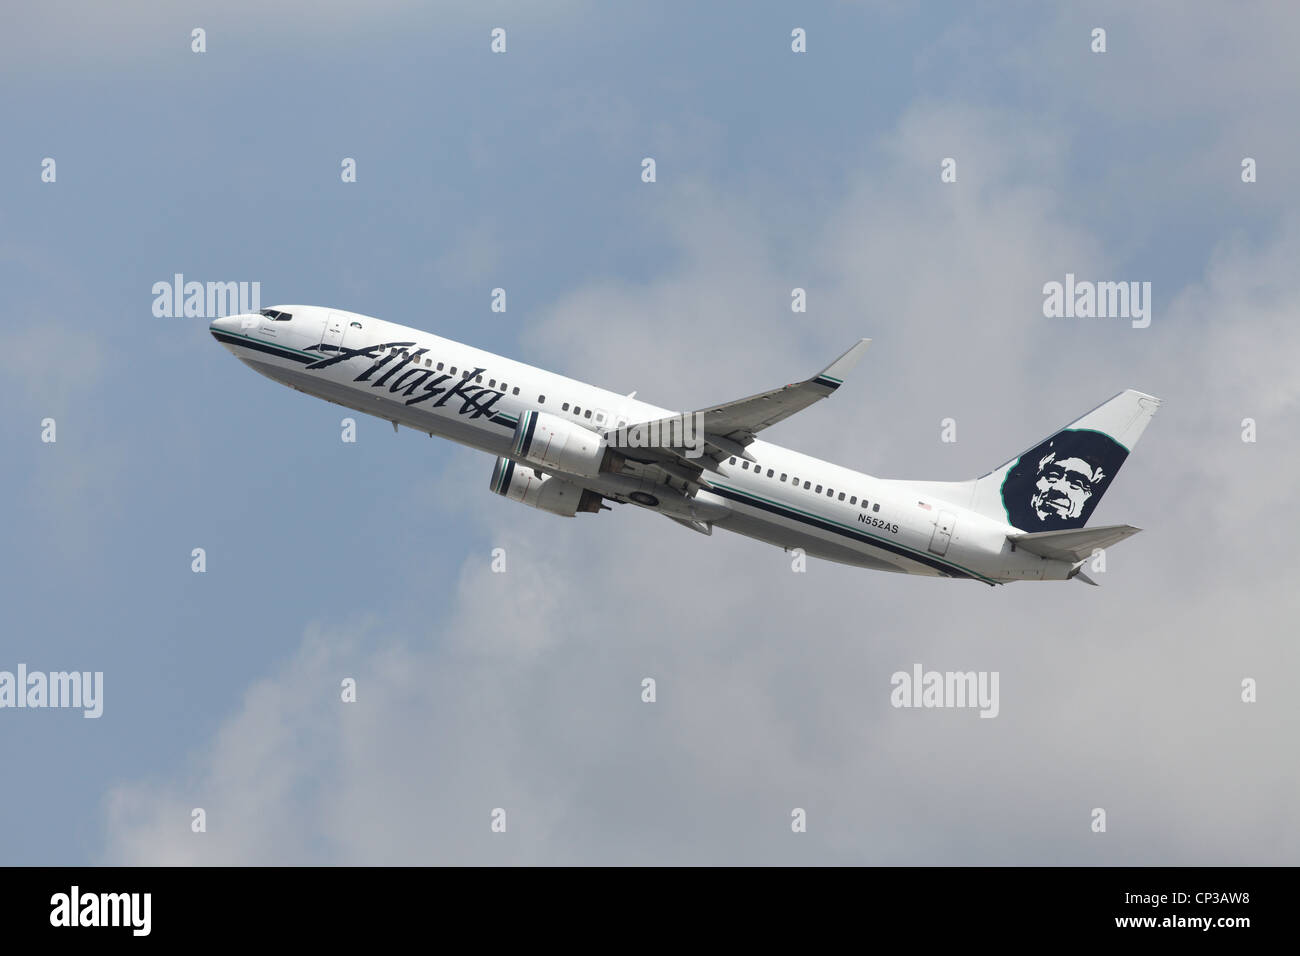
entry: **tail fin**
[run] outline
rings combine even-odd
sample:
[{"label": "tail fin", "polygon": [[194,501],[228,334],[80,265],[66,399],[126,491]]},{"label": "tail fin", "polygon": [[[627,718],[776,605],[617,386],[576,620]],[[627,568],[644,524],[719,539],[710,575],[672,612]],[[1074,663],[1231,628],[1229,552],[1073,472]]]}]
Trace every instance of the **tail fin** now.
[{"label": "tail fin", "polygon": [[1129,388],[1007,463],[973,482],[970,507],[983,514],[1006,522],[1025,532],[1069,530],[1083,527],[1160,405],[1157,398]]}]

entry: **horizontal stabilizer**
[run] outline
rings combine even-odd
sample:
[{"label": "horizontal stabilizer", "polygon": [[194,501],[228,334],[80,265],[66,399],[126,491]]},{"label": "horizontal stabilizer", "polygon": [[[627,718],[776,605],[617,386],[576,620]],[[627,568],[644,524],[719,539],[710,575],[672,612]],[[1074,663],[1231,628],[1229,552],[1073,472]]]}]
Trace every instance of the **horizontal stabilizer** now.
[{"label": "horizontal stabilizer", "polygon": [[1138,533],[1141,529],[1127,525],[1114,525],[1079,529],[1015,534],[1007,536],[1015,547],[1046,558],[1071,562],[1078,562],[1089,558],[1095,549],[1104,549]]}]

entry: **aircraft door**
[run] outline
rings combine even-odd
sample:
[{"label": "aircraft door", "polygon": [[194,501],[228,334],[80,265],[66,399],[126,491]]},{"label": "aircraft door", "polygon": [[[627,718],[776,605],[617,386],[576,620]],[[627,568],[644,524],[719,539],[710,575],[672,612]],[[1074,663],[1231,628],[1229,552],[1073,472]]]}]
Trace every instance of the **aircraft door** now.
[{"label": "aircraft door", "polygon": [[934,531],[929,546],[929,550],[934,553],[940,555],[946,554],[950,541],[955,522],[955,516],[951,513],[944,511],[940,511],[935,521]]},{"label": "aircraft door", "polygon": [[324,327],[321,348],[321,352],[335,352],[341,348],[347,325],[346,318],[340,314],[331,312],[327,316]]}]

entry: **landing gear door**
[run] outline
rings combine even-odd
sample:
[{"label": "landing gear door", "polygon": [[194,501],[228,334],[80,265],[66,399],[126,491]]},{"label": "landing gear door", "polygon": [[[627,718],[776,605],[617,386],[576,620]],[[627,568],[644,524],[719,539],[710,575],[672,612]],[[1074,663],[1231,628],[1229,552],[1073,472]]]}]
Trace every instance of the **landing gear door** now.
[{"label": "landing gear door", "polygon": [[347,326],[347,319],[340,314],[331,312],[327,316],[320,345],[322,353],[331,353],[340,351]]},{"label": "landing gear door", "polygon": [[955,522],[955,516],[951,513],[941,510],[935,520],[934,530],[928,550],[938,555],[944,555],[948,549]]}]

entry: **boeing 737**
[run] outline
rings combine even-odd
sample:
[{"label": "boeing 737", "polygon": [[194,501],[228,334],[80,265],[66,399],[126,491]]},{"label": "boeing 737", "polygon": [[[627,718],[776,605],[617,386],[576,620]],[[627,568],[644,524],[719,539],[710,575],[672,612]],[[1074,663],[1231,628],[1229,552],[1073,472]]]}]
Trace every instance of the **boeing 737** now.
[{"label": "boeing 737", "polygon": [[421,331],[355,313],[318,307],[288,305],[214,320],[210,333],[247,365],[276,382],[391,423],[453,440],[496,456],[489,488],[507,498],[564,517],[610,509],[607,502],[637,505],[708,536],[717,527],[819,558],[875,570],[970,579],[992,585],[1021,580],[1089,580],[1082,567],[1096,552],[1139,532],[1130,525],[1086,526],[1089,518],[1161,402],[1132,389],[1120,393],[1015,458],[979,478],[957,482],[910,481],[872,477],[759,439],[759,433],[835,392],[871,342],[863,338],[823,371],[804,381],[685,414],[546,371]]}]

